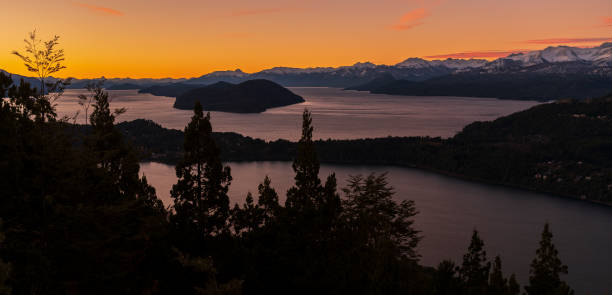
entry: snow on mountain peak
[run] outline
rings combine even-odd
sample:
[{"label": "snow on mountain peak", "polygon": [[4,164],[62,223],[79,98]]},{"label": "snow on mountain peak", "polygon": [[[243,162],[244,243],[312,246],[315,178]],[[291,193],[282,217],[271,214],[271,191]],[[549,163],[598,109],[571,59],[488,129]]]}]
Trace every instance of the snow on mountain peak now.
[{"label": "snow on mountain peak", "polygon": [[431,66],[430,62],[420,58],[409,58],[395,65],[396,67],[405,68],[424,68],[429,67]]}]

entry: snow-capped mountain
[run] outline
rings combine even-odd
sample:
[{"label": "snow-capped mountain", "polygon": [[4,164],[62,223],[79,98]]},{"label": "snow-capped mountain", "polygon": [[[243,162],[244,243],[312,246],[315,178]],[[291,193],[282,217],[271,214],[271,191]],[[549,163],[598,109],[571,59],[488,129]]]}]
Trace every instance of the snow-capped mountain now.
[{"label": "snow-capped mountain", "polygon": [[517,61],[523,66],[531,66],[546,63],[554,63],[577,62],[591,63],[596,66],[612,66],[612,43],[605,43],[600,46],[591,48],[584,48],[564,46],[550,47],[543,50],[535,51],[524,53],[515,54],[500,59],[507,59]]},{"label": "snow-capped mountain", "polygon": [[612,43],[605,43],[600,46],[591,48],[584,48],[564,46],[550,47],[546,49],[511,55],[491,61],[480,59],[459,59],[429,60],[413,57],[393,65],[379,65],[369,62],[360,62],[350,66],[306,68],[277,67],[250,74],[240,72],[239,76],[235,72],[217,72],[190,80],[189,83],[213,83],[219,81],[237,82],[248,79],[268,79],[286,86],[335,86],[346,87],[368,82],[378,78],[391,76],[397,79],[419,81],[450,74],[470,72],[499,73],[523,73],[527,72],[545,74],[592,74],[612,76]]},{"label": "snow-capped mountain", "polygon": [[409,58],[404,61],[397,64],[394,66],[401,68],[416,68],[414,69],[433,67],[445,67],[451,69],[455,69],[478,68],[484,66],[489,61],[482,59],[454,59],[450,58],[443,60],[432,60],[430,61],[419,58]]},{"label": "snow-capped mountain", "polygon": [[[246,73],[239,69],[227,71],[216,71],[196,78],[186,79],[108,79],[105,84],[110,87],[116,84],[125,83],[148,86],[180,82],[188,84],[210,84],[222,81],[233,83],[238,83],[251,79],[267,79],[285,86],[317,86],[348,87],[366,83],[382,77],[413,81],[421,81],[450,74],[473,73],[504,73],[570,74],[591,75],[598,75],[612,78],[612,43],[605,43],[596,47],[586,48],[563,46],[551,47],[541,50],[509,55],[492,61],[481,59],[459,59],[429,60],[413,57],[393,65],[379,65],[369,62],[359,62],[349,66],[300,68],[288,67],[276,67],[253,73]],[[74,79],[73,87],[84,87],[91,79],[80,80]],[[13,79],[22,78],[14,75]]]}]

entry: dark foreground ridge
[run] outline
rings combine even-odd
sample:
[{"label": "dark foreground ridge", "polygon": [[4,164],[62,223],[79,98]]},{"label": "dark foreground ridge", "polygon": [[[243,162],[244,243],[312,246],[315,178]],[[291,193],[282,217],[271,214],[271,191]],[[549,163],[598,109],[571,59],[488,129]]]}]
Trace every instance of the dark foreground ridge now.
[{"label": "dark foreground ridge", "polygon": [[220,82],[188,91],[177,97],[173,107],[180,109],[192,109],[196,101],[200,102],[205,110],[210,111],[217,111],[241,113],[257,113],[262,112],[269,108],[279,107],[304,102],[303,98],[295,94],[289,90],[271,81],[262,79],[251,80],[238,84],[233,84],[225,82]]},{"label": "dark foreground ridge", "polygon": [[[489,122],[477,122],[466,126],[462,132],[449,139],[422,137],[393,137],[351,140],[315,140],[319,160],[324,163],[372,165],[394,165],[420,168],[467,179],[516,187],[550,193],[612,205],[612,130],[612,96],[582,101],[568,100],[545,104]],[[145,160],[175,164],[182,156],[182,131],[165,129],[151,121],[137,120],[118,124],[118,128],[145,153]],[[283,139],[269,142],[229,132],[213,134],[221,150],[221,158],[225,161],[291,161],[296,152],[297,144]]]}]

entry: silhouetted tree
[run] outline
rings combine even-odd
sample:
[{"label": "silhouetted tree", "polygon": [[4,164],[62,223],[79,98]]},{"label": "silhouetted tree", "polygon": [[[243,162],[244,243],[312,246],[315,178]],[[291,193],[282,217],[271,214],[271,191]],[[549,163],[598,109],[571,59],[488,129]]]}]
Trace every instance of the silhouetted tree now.
[{"label": "silhouetted tree", "polygon": [[518,295],[520,292],[520,286],[516,279],[515,273],[514,275],[513,273],[508,280],[508,294],[513,295]]},{"label": "silhouetted tree", "polygon": [[127,109],[121,108],[111,111],[110,106],[111,101],[108,92],[104,91],[102,87],[104,80],[87,86],[91,94],[89,100],[94,102],[92,106],[93,110],[90,117],[91,129],[91,134],[84,139],[85,146],[90,152],[88,160],[93,161],[98,167],[107,172],[97,176],[100,180],[100,190],[105,191],[113,187],[118,191],[108,193],[103,201],[113,202],[127,196],[141,199],[146,204],[164,214],[165,210],[161,201],[156,196],[154,188],[149,185],[145,177],[139,177],[140,166],[138,154],[130,145],[126,143],[120,131],[116,128],[114,123],[117,116],[124,113]]},{"label": "silhouetted tree", "polygon": [[463,257],[463,261],[459,271],[460,277],[464,285],[466,294],[486,294],[487,290],[490,267],[491,266],[486,257],[486,252],[484,249],[484,243],[480,238],[477,230],[474,230],[468,250],[468,251]]},{"label": "silhouetted tree", "polygon": [[365,178],[360,175],[349,177],[347,187],[343,189],[345,195],[342,203],[343,211],[342,216],[343,220],[359,238],[359,242],[365,246],[374,249],[384,245],[390,246],[397,253],[397,257],[403,256],[415,260],[419,257],[416,248],[421,238],[418,230],[414,229],[414,216],[418,213],[412,200],[405,200],[400,203],[393,200],[394,192],[392,187],[388,184],[385,173],[379,175],[371,174]]},{"label": "silhouetted tree", "polygon": [[28,39],[24,39],[25,45],[25,53],[21,53],[17,51],[11,52],[22,60],[28,71],[37,74],[41,84],[41,92],[45,94],[45,79],[54,73],[66,68],[62,63],[65,60],[64,55],[64,50],[55,48],[59,43],[59,36],[55,36],[51,39],[43,43],[41,40],[36,37],[36,32],[35,30],[28,34]]},{"label": "silhouetted tree", "polygon": [[489,283],[488,294],[506,294],[507,290],[507,280],[503,276],[500,256],[496,256],[494,260],[492,268],[489,279]]},{"label": "silhouetted tree", "polygon": [[28,38],[24,39],[25,45],[24,54],[14,50],[12,53],[21,59],[29,72],[36,73],[40,81],[40,92],[37,93],[35,101],[37,111],[35,114],[39,120],[51,120],[55,118],[55,112],[54,103],[61,95],[66,85],[70,83],[70,80],[57,79],[53,82],[47,81],[51,74],[55,73],[65,68],[62,64],[64,60],[64,50],[55,48],[59,45],[59,36],[55,36],[51,39],[44,42],[37,38],[36,31],[29,33]]},{"label": "silhouetted tree", "polygon": [[454,262],[449,260],[442,260],[437,267],[433,282],[433,294],[438,295],[450,295],[461,294],[461,290],[462,285],[460,280],[457,274],[457,268]]},{"label": "silhouetted tree", "polygon": [[234,227],[234,231],[238,234],[245,232],[251,232],[267,225],[270,225],[278,216],[281,209],[278,200],[278,196],[275,190],[270,186],[271,181],[267,175],[263,182],[258,185],[258,200],[255,204],[252,194],[248,192],[245,203],[241,208],[237,203],[232,210],[232,220],[231,222]]},{"label": "silhouetted tree", "polygon": [[201,104],[197,101],[194,110],[194,115],[185,129],[184,158],[176,167],[176,173],[178,181],[171,190],[171,195],[174,200],[174,211],[171,220],[177,227],[194,235],[207,236],[220,234],[227,231],[228,227],[227,220],[229,216],[229,199],[227,195],[229,185],[231,181],[230,168],[223,166],[219,157],[220,152],[212,137],[212,127],[210,123],[210,114],[204,116]]},{"label": "silhouetted tree", "polygon": [[494,260],[492,269],[490,275],[489,279],[488,294],[493,295],[499,294],[504,295],[516,295],[520,292],[520,288],[513,273],[509,280],[503,276],[501,258],[497,255]]},{"label": "silhouetted tree", "polygon": [[542,295],[553,294],[557,295],[566,294],[573,294],[573,291],[565,282],[560,279],[560,274],[568,274],[568,267],[562,263],[558,255],[558,251],[552,241],[553,235],[549,229],[549,224],[546,223],[543,230],[539,247],[536,252],[536,256],[532,262],[530,272],[529,285],[525,287],[526,292],[531,295]]},{"label": "silhouetted tree", "polygon": [[331,225],[340,212],[340,199],[336,191],[336,181],[335,174],[329,175],[324,186],[321,183],[319,176],[320,164],[317,155],[313,139],[313,133],[312,118],[311,114],[308,110],[304,110],[303,114],[302,129],[302,134],[298,143],[297,154],[293,162],[292,167],[295,173],[295,185],[288,190],[285,206],[291,213],[290,214],[298,218],[311,219],[309,224],[316,227],[324,227],[317,230],[329,230]]},{"label": "silhouetted tree", "polygon": [[259,196],[258,199],[258,205],[262,210],[262,226],[268,225],[275,221],[278,217],[280,213],[281,207],[279,204],[278,195],[274,188],[271,185],[271,179],[266,175],[263,182],[259,184],[258,189]]}]

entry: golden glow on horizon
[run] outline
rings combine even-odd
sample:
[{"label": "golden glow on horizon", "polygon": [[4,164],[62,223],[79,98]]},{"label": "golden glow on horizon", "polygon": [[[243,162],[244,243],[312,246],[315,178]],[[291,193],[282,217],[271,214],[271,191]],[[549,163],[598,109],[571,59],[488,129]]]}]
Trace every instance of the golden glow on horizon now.
[{"label": "golden glow on horizon", "polygon": [[165,77],[195,77],[212,71],[241,69],[247,73],[277,66],[301,67],[340,66],[368,61],[378,64],[395,64],[409,57],[438,58],[496,58],[513,52],[538,49],[553,45],[596,46],[612,39],[612,1],[588,0],[579,1],[547,0],[534,1],[444,0],[316,0],[306,1],[286,0],[236,1],[188,0],[163,1],[159,0],[67,0],[49,1],[36,0],[25,2],[12,2],[3,5],[0,50],[0,68],[16,74],[28,75],[21,62],[9,52],[22,49],[26,34],[36,28],[44,40],[56,34],[61,36],[60,45],[66,52],[66,69],[58,74],[63,77],[70,76],[81,78],[106,77],[160,78]]}]

